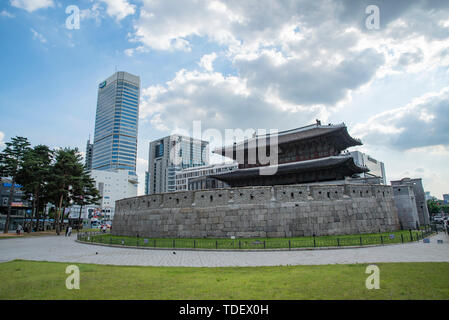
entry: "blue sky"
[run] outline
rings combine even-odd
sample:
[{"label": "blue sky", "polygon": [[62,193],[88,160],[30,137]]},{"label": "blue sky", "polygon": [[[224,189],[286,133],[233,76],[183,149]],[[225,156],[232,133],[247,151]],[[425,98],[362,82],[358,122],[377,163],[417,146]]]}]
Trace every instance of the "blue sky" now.
[{"label": "blue sky", "polygon": [[[89,134],[93,135],[98,84],[117,69],[140,75],[142,84],[138,153],[138,173],[142,182],[148,158],[148,142],[181,129],[191,131],[193,121],[202,120],[203,129],[259,128],[284,130],[310,124],[317,118],[332,123],[346,122],[353,136],[361,138],[364,143],[359,149],[384,162],[388,180],[422,176],[425,189],[441,198],[442,193],[449,193],[449,90],[449,5],[447,1],[361,1],[357,2],[321,0],[312,2],[300,0],[261,1],[90,0],[71,1],[53,0],[7,0],[0,3],[0,33],[3,43],[0,64],[3,75],[0,80],[0,144],[17,135],[27,136],[33,144],[43,143],[53,147],[76,146],[83,152]],[[380,25],[378,29],[371,30],[364,27],[367,16],[365,9],[370,3],[379,6]],[[66,8],[75,4],[81,11],[80,30],[66,29]]]}]

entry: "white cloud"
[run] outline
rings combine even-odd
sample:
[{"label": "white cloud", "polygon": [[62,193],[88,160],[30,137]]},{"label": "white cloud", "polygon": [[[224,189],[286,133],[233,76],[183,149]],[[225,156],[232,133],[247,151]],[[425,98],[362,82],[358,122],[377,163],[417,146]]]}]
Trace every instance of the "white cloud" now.
[{"label": "white cloud", "polygon": [[29,12],[32,12],[36,10],[49,7],[53,7],[55,5],[54,4],[53,0],[10,0],[10,4],[15,7],[23,9]]},{"label": "white cloud", "polygon": [[4,137],[5,137],[4,133],[0,131],[0,147],[4,147],[5,146],[4,141]]},{"label": "white cloud", "polygon": [[45,37],[41,34],[36,31],[32,28],[30,28],[30,30],[33,34],[33,39],[36,39],[43,43],[46,43],[47,41]]},{"label": "white cloud", "polygon": [[211,54],[207,54],[202,57],[199,63],[199,65],[207,71],[213,71],[213,61],[217,58],[217,54],[214,52]]},{"label": "white cloud", "polygon": [[130,3],[126,0],[99,0],[101,1],[105,3],[106,3],[107,7],[106,11],[109,16],[113,17],[118,21],[122,20],[123,19],[129,15],[133,15],[134,14],[136,10],[136,6]]},{"label": "white cloud", "polygon": [[354,127],[353,133],[361,137],[364,141],[374,145],[382,145],[401,150],[410,150],[415,152],[430,151],[441,154],[447,152],[449,145],[449,116],[447,112],[449,109],[449,86],[439,92],[429,93],[412,101],[408,105],[387,111],[374,116],[365,123],[361,123]]},{"label": "white cloud", "polygon": [[0,16],[10,18],[14,18],[15,16],[11,13],[5,10],[3,10],[0,12]]}]

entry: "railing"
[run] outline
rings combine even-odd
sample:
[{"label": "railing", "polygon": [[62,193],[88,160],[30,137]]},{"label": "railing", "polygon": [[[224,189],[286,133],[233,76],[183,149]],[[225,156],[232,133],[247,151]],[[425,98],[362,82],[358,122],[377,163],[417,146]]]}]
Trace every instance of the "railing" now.
[{"label": "railing", "polygon": [[185,239],[181,238],[171,239],[167,238],[163,239],[154,239],[150,238],[119,236],[97,232],[78,233],[77,240],[84,242],[129,247],[181,249],[250,250],[257,249],[261,250],[278,249],[316,248],[333,247],[338,247],[379,245],[398,244],[422,240],[434,232],[433,228],[427,227],[423,230],[417,230],[399,231],[381,234],[369,234],[344,236],[330,236],[276,239]]}]

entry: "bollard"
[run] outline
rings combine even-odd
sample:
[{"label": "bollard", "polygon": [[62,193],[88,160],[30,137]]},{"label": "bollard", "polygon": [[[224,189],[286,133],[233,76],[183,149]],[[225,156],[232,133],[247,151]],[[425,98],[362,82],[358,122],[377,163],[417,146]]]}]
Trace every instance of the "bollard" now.
[{"label": "bollard", "polygon": [[337,238],[337,245],[339,248],[340,244],[340,240],[341,239]]},{"label": "bollard", "polygon": [[194,249],[196,249],[196,240],[194,240]]},{"label": "bollard", "polygon": [[289,250],[291,250],[291,240],[289,240]]},{"label": "bollard", "polygon": [[363,246],[362,237],[360,235],[360,245]]},{"label": "bollard", "polygon": [[316,237],[314,233],[313,236],[314,247],[316,247],[316,238],[314,237]]},{"label": "bollard", "polygon": [[381,241],[382,246],[384,244],[383,240],[383,236],[381,235],[380,237]]}]

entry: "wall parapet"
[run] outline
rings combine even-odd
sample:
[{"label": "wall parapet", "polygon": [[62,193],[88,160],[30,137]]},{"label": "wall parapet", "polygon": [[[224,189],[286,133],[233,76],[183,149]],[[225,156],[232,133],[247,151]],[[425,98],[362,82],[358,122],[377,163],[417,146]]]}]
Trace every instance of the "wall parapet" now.
[{"label": "wall parapet", "polygon": [[358,184],[326,185],[302,185],[286,185],[232,188],[190,191],[181,191],[140,196],[131,198],[127,198],[116,201],[116,210],[133,210],[162,208],[211,207],[235,204],[251,204],[275,202],[297,202],[312,201],[339,200],[351,198],[367,198],[371,197],[380,198],[393,198],[393,190],[391,186],[383,185],[362,185]]},{"label": "wall parapet", "polygon": [[341,184],[343,185],[287,185],[260,187],[250,187],[176,192],[141,196],[117,201],[112,230],[112,234],[121,235],[169,238],[238,237],[284,237],[365,233],[395,230],[399,229],[398,211],[395,206],[392,187],[383,185]]}]

